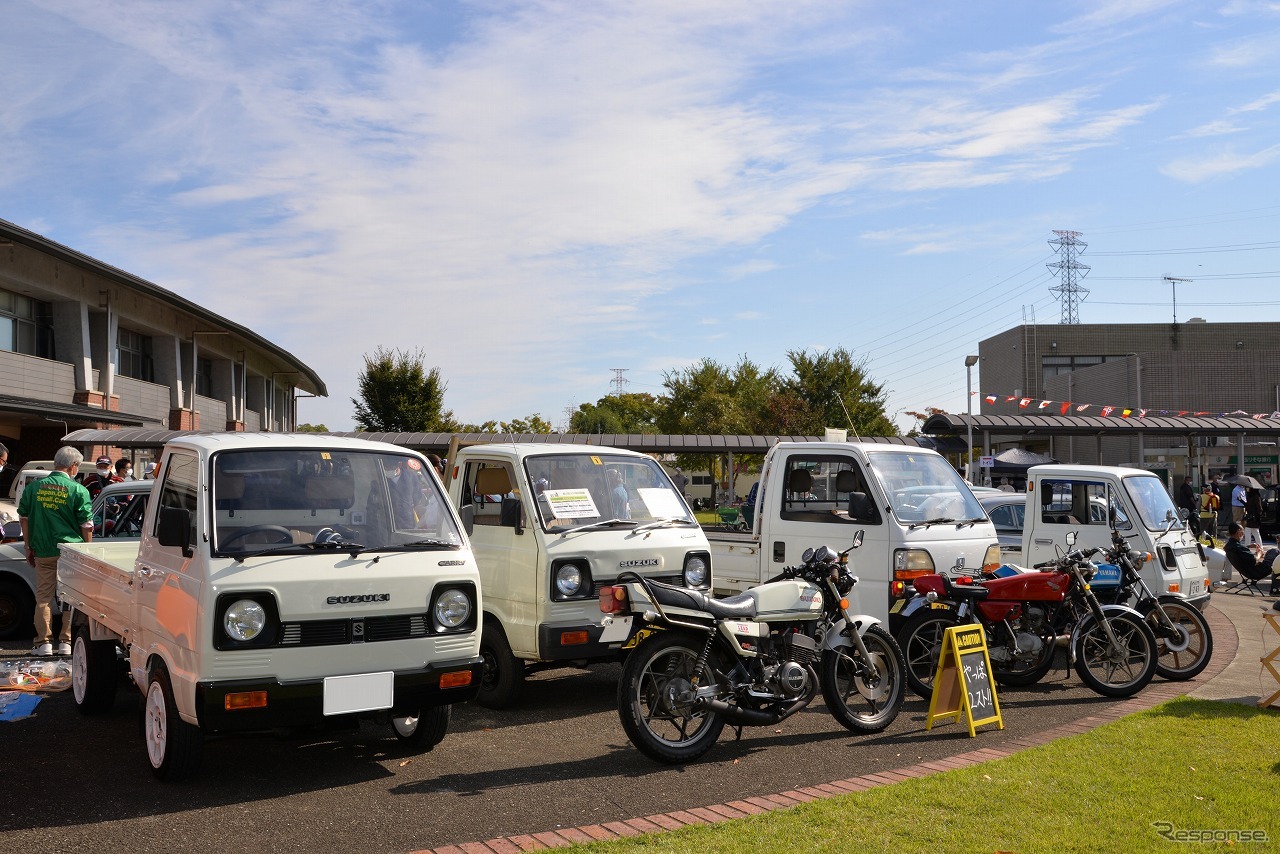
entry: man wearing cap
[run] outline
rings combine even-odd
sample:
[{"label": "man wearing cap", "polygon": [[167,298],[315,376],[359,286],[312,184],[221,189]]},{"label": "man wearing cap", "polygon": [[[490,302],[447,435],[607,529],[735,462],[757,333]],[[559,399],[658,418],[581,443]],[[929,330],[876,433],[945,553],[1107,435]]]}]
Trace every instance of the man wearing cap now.
[{"label": "man wearing cap", "polygon": [[[32,656],[53,656],[50,602],[55,598],[57,584],[57,569],[60,542],[89,542],[93,534],[91,500],[85,487],[73,480],[84,457],[74,448],[65,445],[55,454],[53,473],[32,483],[22,493],[18,509],[26,550],[26,561],[36,570],[36,601],[33,620],[36,632]],[[68,615],[63,619],[57,651],[59,655],[71,655],[71,621]]]},{"label": "man wearing cap", "polygon": [[107,484],[122,481],[113,471],[112,462],[109,456],[103,455],[96,459],[96,471],[84,478],[84,485],[88,490],[90,498],[95,498]]}]

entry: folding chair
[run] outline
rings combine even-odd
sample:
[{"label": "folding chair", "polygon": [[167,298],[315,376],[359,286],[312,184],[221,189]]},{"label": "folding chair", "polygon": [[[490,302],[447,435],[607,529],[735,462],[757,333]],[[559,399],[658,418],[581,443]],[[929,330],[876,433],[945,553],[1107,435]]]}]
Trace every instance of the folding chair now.
[{"label": "folding chair", "polygon": [[[1280,574],[1275,573],[1271,568],[1259,561],[1255,561],[1248,565],[1243,565],[1232,557],[1232,552],[1227,551],[1227,560],[1240,575],[1240,579],[1232,583],[1220,592],[1227,593],[1236,593],[1247,592],[1251,595],[1274,595],[1280,588]],[[1258,582],[1270,578],[1272,584],[1269,594],[1264,594],[1258,586]]]}]

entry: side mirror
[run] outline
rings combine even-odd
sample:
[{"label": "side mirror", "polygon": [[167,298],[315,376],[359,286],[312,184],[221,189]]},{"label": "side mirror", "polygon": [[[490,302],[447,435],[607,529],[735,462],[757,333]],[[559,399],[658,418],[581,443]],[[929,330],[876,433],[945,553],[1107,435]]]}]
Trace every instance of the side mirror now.
[{"label": "side mirror", "polygon": [[1184,521],[1188,520],[1190,514],[1188,508],[1179,508],[1178,515],[1181,520]]},{"label": "side mirror", "polygon": [[861,547],[863,540],[865,531],[861,529],[856,532],[853,538],[852,547],[856,549]]},{"label": "side mirror", "polygon": [[462,506],[460,510],[460,514],[464,529],[468,536],[472,535],[474,528],[474,523],[475,509],[474,504],[469,503]]},{"label": "side mirror", "polygon": [[514,528],[517,534],[523,534],[522,515],[522,504],[518,498],[503,498],[500,507],[500,525]]},{"label": "side mirror", "polygon": [[1078,535],[1077,531],[1072,530],[1067,532],[1065,538],[1068,549],[1073,548],[1077,541]]},{"label": "side mirror", "polygon": [[183,557],[192,557],[193,549],[190,537],[191,521],[191,512],[183,508],[167,507],[161,509],[157,529],[157,538],[161,546],[182,548]]}]

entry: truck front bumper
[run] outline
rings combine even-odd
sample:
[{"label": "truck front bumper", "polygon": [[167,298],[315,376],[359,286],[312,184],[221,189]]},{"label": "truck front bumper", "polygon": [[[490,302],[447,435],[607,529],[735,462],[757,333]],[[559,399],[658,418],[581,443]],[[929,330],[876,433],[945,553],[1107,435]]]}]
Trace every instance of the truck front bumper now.
[{"label": "truck front bumper", "polygon": [[[476,658],[442,662],[417,670],[395,672],[394,677],[394,706],[390,709],[346,715],[326,716],[324,712],[324,678],[293,681],[260,679],[201,681],[196,683],[196,704],[200,727],[209,733],[265,730],[280,727],[313,725],[332,721],[384,714],[395,716],[416,715],[424,708],[468,701],[477,695],[481,684],[482,658]],[[229,709],[228,696],[252,694],[258,692],[266,693],[266,705],[259,707]],[[470,672],[470,681],[463,686],[442,688],[440,684],[442,674]]]}]

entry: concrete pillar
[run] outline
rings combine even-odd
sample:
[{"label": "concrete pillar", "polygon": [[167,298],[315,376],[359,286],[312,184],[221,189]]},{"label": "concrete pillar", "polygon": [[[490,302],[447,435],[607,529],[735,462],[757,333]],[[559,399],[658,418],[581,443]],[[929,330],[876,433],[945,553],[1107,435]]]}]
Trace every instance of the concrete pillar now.
[{"label": "concrete pillar", "polygon": [[245,427],[239,416],[240,410],[240,395],[237,382],[240,367],[229,358],[213,358],[211,382],[213,397],[225,403],[227,410],[227,418],[225,428],[230,431],[242,431]]},{"label": "concrete pillar", "polygon": [[92,360],[88,305],[80,302],[61,301],[53,303],[53,329],[55,350],[60,360],[72,364],[74,373],[75,393],[74,402],[86,405],[104,407],[105,401],[100,392],[93,384]]}]

